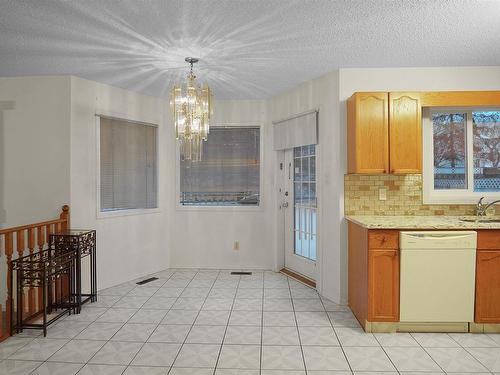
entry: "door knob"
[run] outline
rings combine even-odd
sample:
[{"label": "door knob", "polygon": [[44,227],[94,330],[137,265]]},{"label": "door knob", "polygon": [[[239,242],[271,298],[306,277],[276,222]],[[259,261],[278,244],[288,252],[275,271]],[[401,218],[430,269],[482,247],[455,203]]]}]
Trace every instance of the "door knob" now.
[{"label": "door knob", "polygon": [[283,208],[287,208],[288,206],[288,202],[284,202],[282,205]]}]

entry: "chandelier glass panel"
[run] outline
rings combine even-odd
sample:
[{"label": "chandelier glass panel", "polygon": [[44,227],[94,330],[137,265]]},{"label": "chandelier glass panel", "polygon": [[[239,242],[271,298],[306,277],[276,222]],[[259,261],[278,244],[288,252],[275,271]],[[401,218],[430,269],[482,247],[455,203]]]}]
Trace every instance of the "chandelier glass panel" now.
[{"label": "chandelier glass panel", "polygon": [[171,107],[175,128],[176,138],[180,144],[180,150],[181,156],[184,160],[199,161],[203,155],[203,143],[208,138],[211,117],[213,113],[212,98],[212,93],[210,89],[207,85],[199,86],[193,71],[193,64],[199,61],[198,59],[188,57],[184,60],[189,63],[191,67],[190,71],[184,84],[176,85],[171,89]]}]

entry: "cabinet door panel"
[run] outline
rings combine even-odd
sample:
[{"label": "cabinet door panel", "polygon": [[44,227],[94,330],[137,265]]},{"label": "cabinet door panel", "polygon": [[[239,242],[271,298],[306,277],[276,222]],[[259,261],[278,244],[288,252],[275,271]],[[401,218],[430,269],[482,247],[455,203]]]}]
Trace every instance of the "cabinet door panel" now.
[{"label": "cabinet door panel", "polygon": [[421,173],[422,169],[422,128],[420,95],[417,93],[403,93],[391,92],[389,95],[389,111],[390,123],[389,127],[390,141],[390,173]]},{"label": "cabinet door panel", "polygon": [[349,173],[387,173],[389,168],[388,127],[389,122],[388,109],[388,93],[380,92],[364,92],[355,94],[348,100],[348,147],[349,151],[348,164]]},{"label": "cabinet door panel", "polygon": [[373,249],[369,249],[369,265],[368,269],[369,277],[369,296],[368,321],[391,322],[395,322],[399,321],[399,250]]},{"label": "cabinet door panel", "polygon": [[476,287],[475,322],[480,323],[500,323],[500,248],[499,250],[483,251],[477,251],[476,262]]}]

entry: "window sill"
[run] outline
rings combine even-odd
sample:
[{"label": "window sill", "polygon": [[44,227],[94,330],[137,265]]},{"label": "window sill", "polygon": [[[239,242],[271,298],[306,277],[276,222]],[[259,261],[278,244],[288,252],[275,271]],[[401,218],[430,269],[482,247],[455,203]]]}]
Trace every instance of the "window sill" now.
[{"label": "window sill", "polygon": [[140,215],[155,214],[161,212],[160,208],[152,208],[150,209],[130,209],[124,210],[106,211],[102,212],[102,211],[97,212],[97,219],[118,218],[116,217],[135,216]]},{"label": "window sill", "polygon": [[176,211],[183,211],[190,212],[188,211],[207,212],[260,212],[265,211],[261,203],[259,206],[193,206],[186,206],[178,204],[176,206]]},{"label": "window sill", "polygon": [[423,204],[428,205],[476,205],[481,197],[485,197],[484,198],[485,203],[500,199],[500,193],[479,193],[472,195],[458,195],[457,193],[449,192],[449,191],[444,194],[426,194],[424,191],[423,200]]}]

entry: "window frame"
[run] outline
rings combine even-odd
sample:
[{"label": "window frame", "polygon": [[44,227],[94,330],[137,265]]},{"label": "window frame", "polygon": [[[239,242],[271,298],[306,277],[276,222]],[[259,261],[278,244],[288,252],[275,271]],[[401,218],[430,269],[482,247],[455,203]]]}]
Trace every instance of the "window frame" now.
[{"label": "window frame", "polygon": [[[472,112],[481,111],[500,111],[500,108],[482,107],[425,107],[423,110],[422,122],[423,142],[423,165],[422,178],[423,204],[476,204],[482,196],[487,201],[491,201],[500,199],[500,192],[473,192],[474,180],[474,176],[473,141],[474,143],[473,129]],[[466,113],[466,145],[467,165],[466,169],[467,173],[467,189],[434,189],[434,152],[433,148],[434,144],[432,114],[438,112],[440,113],[445,112]]]},{"label": "window frame", "polygon": [[225,211],[236,212],[241,211],[245,212],[258,211],[263,211],[265,203],[263,190],[264,188],[264,176],[263,169],[264,151],[263,147],[264,143],[263,124],[259,122],[260,123],[229,124],[215,125],[210,128],[259,128],[259,201],[258,205],[244,206],[246,205],[182,205],[180,202],[180,149],[179,142],[176,142],[176,149],[175,153],[176,163],[176,177],[175,202],[176,210],[181,211]]},{"label": "window frame", "polygon": [[[160,129],[158,124],[152,123],[130,118],[129,116],[118,114],[107,115],[109,114],[96,113],[95,116],[96,161],[96,218],[100,219],[129,216],[150,214],[159,213],[161,210],[159,170],[160,171],[159,149]],[[100,134],[100,122],[101,118],[114,120],[155,127],[156,129],[156,156],[156,207],[152,208],[120,209],[104,211],[101,211],[101,171],[100,148],[101,143]]]}]

